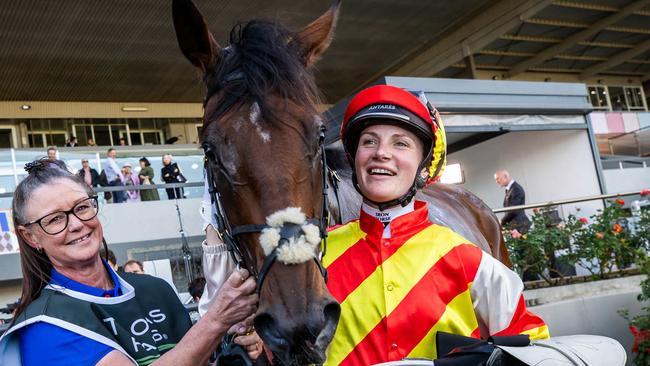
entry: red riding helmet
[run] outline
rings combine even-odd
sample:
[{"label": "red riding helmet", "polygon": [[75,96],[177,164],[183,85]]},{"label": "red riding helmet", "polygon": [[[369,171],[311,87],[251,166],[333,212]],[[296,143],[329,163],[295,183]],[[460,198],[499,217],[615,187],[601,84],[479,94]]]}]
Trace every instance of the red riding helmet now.
[{"label": "red riding helmet", "polygon": [[403,89],[387,85],[376,85],[363,90],[352,99],[346,110],[341,128],[341,139],[352,165],[357,150],[360,133],[368,126],[379,124],[393,124],[413,132],[424,142],[425,151],[420,170],[425,167],[425,163],[430,160],[428,180],[417,185],[421,186],[439,180],[446,161],[446,146],[444,130],[438,111],[427,102],[422,92],[419,97]]}]

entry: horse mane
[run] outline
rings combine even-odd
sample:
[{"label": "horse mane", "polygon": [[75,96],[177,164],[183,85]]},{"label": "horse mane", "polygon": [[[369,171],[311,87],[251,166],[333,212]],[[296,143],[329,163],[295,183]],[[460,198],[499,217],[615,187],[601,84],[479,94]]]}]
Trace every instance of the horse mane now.
[{"label": "horse mane", "polygon": [[278,120],[278,109],[268,97],[274,95],[285,101],[285,109],[288,101],[296,103],[312,114],[317,113],[317,106],[320,102],[319,92],[315,83],[313,73],[305,67],[300,57],[301,44],[293,38],[293,33],[276,21],[256,19],[246,22],[241,22],[234,26],[230,33],[229,46],[223,49],[215,69],[205,75],[205,82],[208,90],[206,100],[216,93],[222,93],[218,106],[206,116],[206,122],[217,120],[234,108],[247,104],[257,103],[261,114],[267,121]]}]

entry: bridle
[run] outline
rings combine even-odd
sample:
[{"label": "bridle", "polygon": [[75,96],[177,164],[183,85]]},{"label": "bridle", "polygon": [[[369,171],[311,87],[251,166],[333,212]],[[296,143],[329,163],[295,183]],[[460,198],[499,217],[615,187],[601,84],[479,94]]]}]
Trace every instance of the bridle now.
[{"label": "bridle", "polygon": [[[290,239],[301,233],[301,226],[297,224],[285,223],[280,230],[280,240],[277,246],[268,254],[259,270],[250,251],[246,246],[241,244],[239,238],[243,235],[260,233],[264,230],[271,227],[266,224],[245,224],[232,227],[228,219],[221,201],[221,195],[218,190],[212,169],[210,169],[210,161],[217,166],[221,165],[218,154],[212,152],[212,147],[205,141],[202,145],[204,152],[204,165],[211,201],[215,208],[214,213],[217,225],[216,231],[225,244],[231,256],[239,268],[246,268],[256,279],[256,291],[259,296],[264,281],[270,269],[277,259],[278,249],[289,243]],[[326,128],[323,124],[320,129],[319,138],[319,147],[321,155],[322,185],[322,195],[323,199],[321,216],[316,218],[308,218],[307,222],[318,226],[322,240],[321,251],[314,259],[323,278],[327,283],[327,272],[321,261],[326,252],[327,244],[327,227],[330,215],[328,207],[328,182],[327,178],[328,170],[324,143]]]}]

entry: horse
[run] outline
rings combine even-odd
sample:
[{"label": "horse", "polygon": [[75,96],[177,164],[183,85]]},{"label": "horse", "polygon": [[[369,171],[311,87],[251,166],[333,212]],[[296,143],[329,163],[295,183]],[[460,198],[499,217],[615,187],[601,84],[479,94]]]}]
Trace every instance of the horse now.
[{"label": "horse", "polygon": [[274,21],[254,20],[236,25],[230,33],[230,45],[221,47],[210,32],[203,16],[191,0],[173,0],[172,15],[178,43],[183,54],[202,74],[207,93],[204,102],[203,130],[200,138],[206,157],[206,171],[212,194],[219,212],[219,230],[239,261],[257,277],[260,300],[254,322],[255,328],[276,361],[289,365],[322,364],[325,360],[325,352],[334,334],[341,308],[327,290],[324,271],[317,257],[325,223],[323,191],[323,122],[317,110],[320,101],[311,67],[331,42],[340,3],[336,0],[324,14],[300,31],[292,32]]},{"label": "horse", "polygon": [[[327,158],[332,169],[344,177],[349,173],[338,160],[342,152],[323,145],[324,122],[317,110],[320,100],[311,68],[331,42],[341,1],[336,0],[324,14],[301,30],[293,33],[274,21],[254,20],[236,25],[231,32],[228,46],[221,47],[210,32],[204,17],[191,0],[174,0],[172,4],[174,28],[182,54],[202,73],[205,89],[203,127],[200,140],[206,156],[206,171],[211,193],[218,212],[219,231],[239,262],[257,277],[260,300],[254,323],[256,330],[277,362],[289,365],[320,364],[324,362],[326,349],[333,337],[340,313],[340,307],[326,289],[326,275],[318,259],[321,236],[325,236],[326,207],[345,215],[334,215],[339,222],[359,213],[360,199],[344,192],[354,192],[350,179],[341,179],[339,191],[326,190]],[[497,243],[498,222],[490,210],[474,196],[461,188],[434,186],[423,193],[437,219],[463,234],[489,252],[493,252],[488,243]]]}]

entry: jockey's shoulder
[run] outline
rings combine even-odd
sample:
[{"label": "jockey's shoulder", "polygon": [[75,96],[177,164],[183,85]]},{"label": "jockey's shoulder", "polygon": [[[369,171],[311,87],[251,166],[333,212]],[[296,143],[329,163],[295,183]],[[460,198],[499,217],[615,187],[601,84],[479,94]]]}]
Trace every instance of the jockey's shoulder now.
[{"label": "jockey's shoulder", "polygon": [[359,219],[357,218],[355,219],[349,220],[348,222],[340,224],[336,224],[328,227],[327,230],[328,233],[330,233],[354,223],[359,221]]},{"label": "jockey's shoulder", "polygon": [[437,238],[441,239],[452,240],[460,244],[464,244],[469,245],[475,247],[479,250],[481,250],[479,246],[471,241],[467,239],[457,232],[447,226],[435,223],[430,223],[429,228],[435,231]]}]

